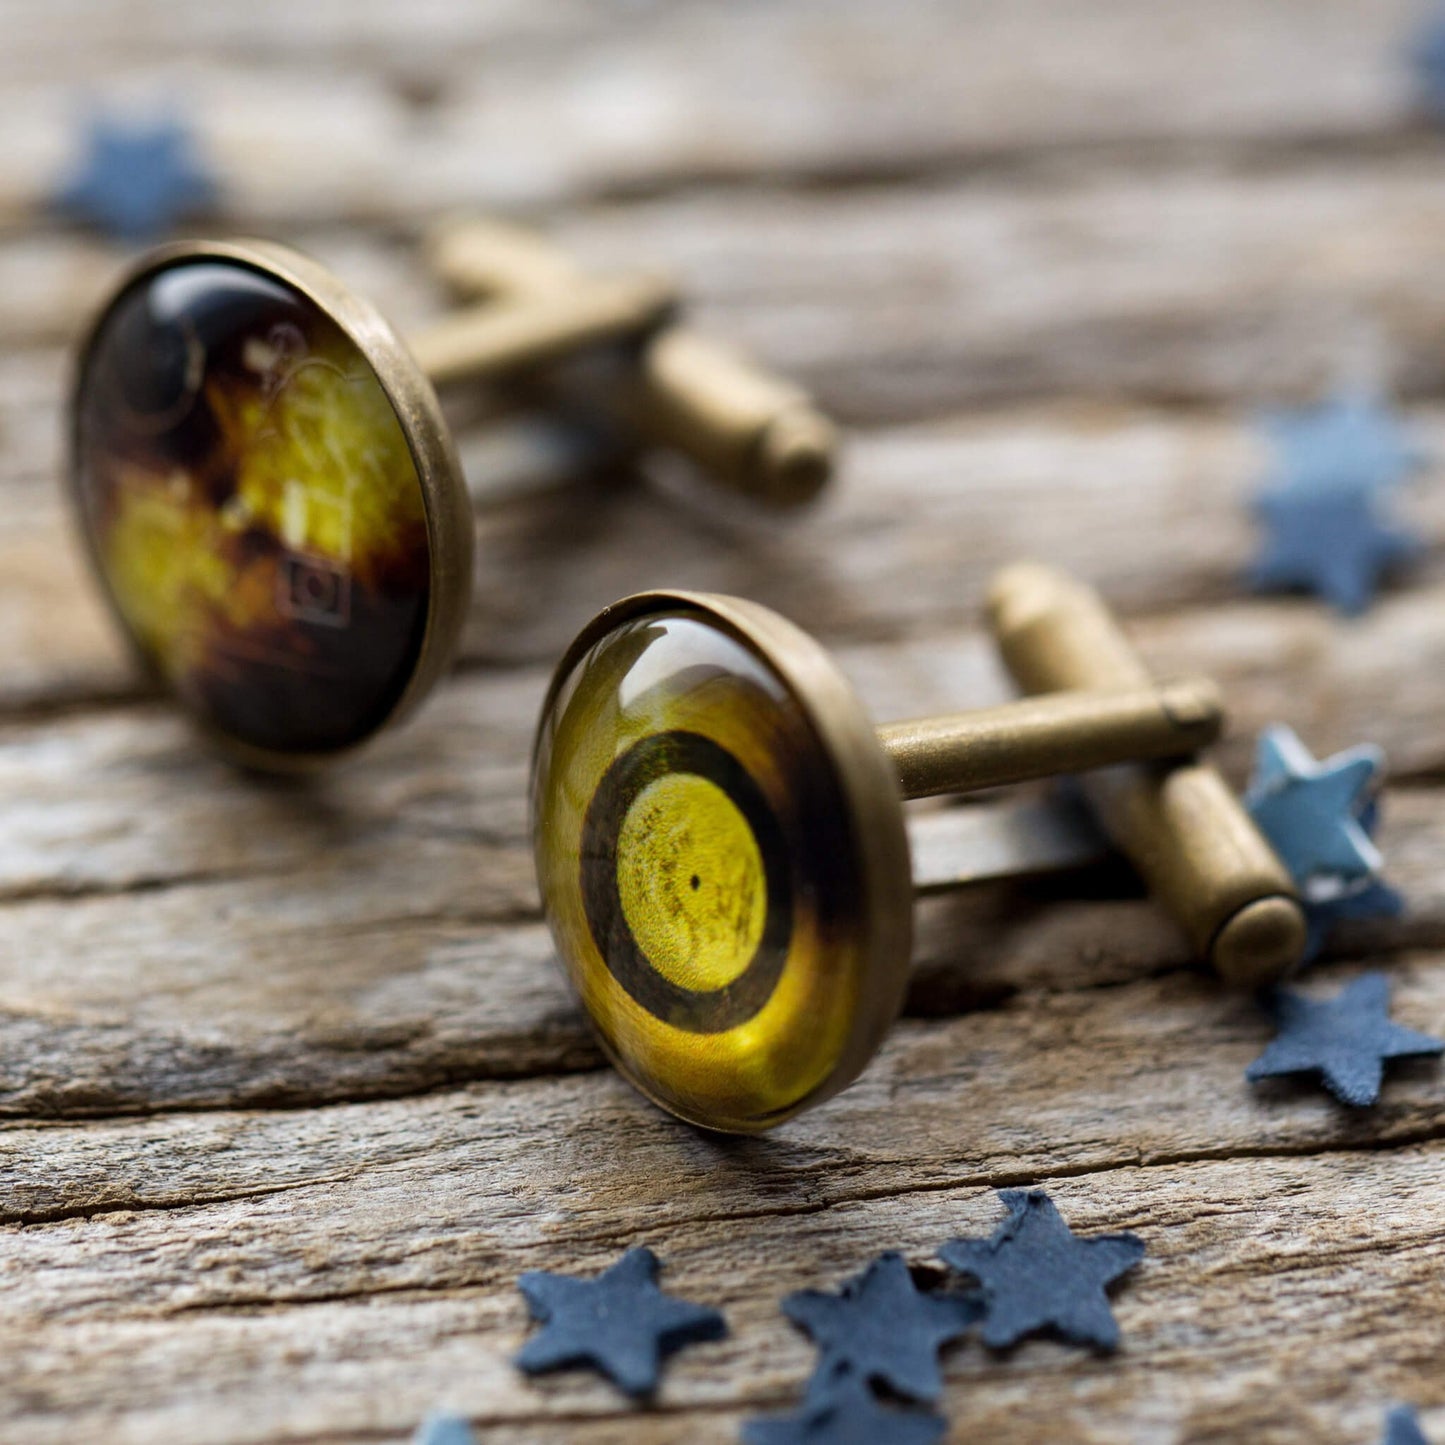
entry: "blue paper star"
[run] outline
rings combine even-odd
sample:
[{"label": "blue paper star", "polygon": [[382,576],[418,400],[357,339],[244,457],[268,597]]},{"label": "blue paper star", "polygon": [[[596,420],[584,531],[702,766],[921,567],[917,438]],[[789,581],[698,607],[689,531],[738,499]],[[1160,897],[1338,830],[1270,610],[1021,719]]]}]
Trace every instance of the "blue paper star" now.
[{"label": "blue paper star", "polygon": [[1251,1083],[1266,1078],[1306,1073],[1317,1074],[1333,1095],[1347,1105],[1361,1107],[1376,1103],[1382,1086],[1384,1063],[1390,1059],[1439,1055],[1445,1051],[1445,1042],[1394,1024],[1388,1019],[1389,985],[1383,973],[1364,974],[1333,999],[1317,1001],[1286,990],[1276,991],[1270,1002],[1280,1031],[1264,1052],[1245,1072]]},{"label": "blue paper star", "polygon": [[1144,1243],[1132,1234],[1105,1235],[1081,1239],[1074,1236],[1046,1193],[1040,1190],[1004,1190],[998,1195],[1010,1213],[989,1239],[955,1239],[938,1251],[948,1265],[982,1284],[985,1301],[984,1342],[992,1348],[1005,1348],[1034,1333],[1050,1330],[1070,1341],[1112,1351],[1119,1343],[1119,1332],[1105,1288],[1139,1263],[1145,1253]]},{"label": "blue paper star", "polygon": [[889,1251],[871,1263],[862,1274],[846,1282],[837,1295],[811,1290],[795,1293],[783,1300],[782,1311],[812,1338],[822,1353],[816,1377],[822,1387],[830,1379],[853,1374],[866,1383],[880,1382],[907,1399],[933,1402],[943,1390],[937,1355],[944,1345],[958,1338],[982,1316],[981,1304],[974,1298],[926,1295],[917,1289],[902,1255]]},{"label": "blue paper star", "polygon": [[1445,9],[1437,7],[1424,24],[1412,48],[1412,55],[1419,85],[1420,99],[1426,110],[1438,121],[1445,121]]},{"label": "blue paper star", "polygon": [[1397,891],[1381,881],[1372,879],[1359,887],[1332,895],[1311,897],[1307,891],[1302,897],[1307,926],[1307,941],[1302,963],[1310,963],[1317,959],[1337,923],[1401,917],[1405,911],[1405,901]]},{"label": "blue paper star", "polygon": [[1262,421],[1275,452],[1269,480],[1269,490],[1333,491],[1338,490],[1385,490],[1397,484],[1425,465],[1427,458],[1422,448],[1407,434],[1391,412],[1370,395],[1345,392],[1322,405],[1299,410],[1268,413]]},{"label": "blue paper star", "polygon": [[1385,1424],[1385,1435],[1381,1445],[1430,1445],[1421,1428],[1415,1410],[1408,1406],[1398,1406],[1388,1413]]},{"label": "blue paper star", "polygon": [[196,156],[189,133],[174,119],[128,126],[108,117],[95,117],[90,124],[85,161],[75,176],[56,195],[55,204],[59,209],[124,241],[142,242],[166,231],[178,220],[212,205],[219,191],[215,181]]},{"label": "blue paper star", "polygon": [[809,1397],[799,1412],[789,1416],[750,1421],[742,1427],[743,1445],[933,1445],[946,1431],[946,1421],[932,1413],[884,1407],[858,1376],[845,1371],[834,1380],[825,1394]]},{"label": "blue paper star", "polygon": [[648,1248],[633,1248],[597,1279],[588,1280],[542,1272],[527,1272],[517,1281],[534,1317],[545,1325],[518,1353],[514,1363],[530,1374],[579,1365],[593,1365],[629,1395],[642,1396],[656,1389],[663,1357],[691,1343],[719,1339],[727,1334],[725,1320],[718,1310],[695,1305],[664,1294],[655,1284],[661,1264]]},{"label": "blue paper star", "polygon": [[461,1417],[445,1414],[436,1414],[427,1419],[413,1435],[412,1445],[475,1445],[475,1438],[467,1421]]},{"label": "blue paper star", "polygon": [[1320,875],[1341,882],[1368,879],[1381,869],[1383,860],[1360,820],[1385,762],[1381,750],[1366,744],[1317,763],[1290,728],[1279,724],[1265,730],[1258,743],[1255,773],[1245,796],[1246,809],[1301,887]]},{"label": "blue paper star", "polygon": [[1378,497],[1366,487],[1307,489],[1290,486],[1262,493],[1255,501],[1256,511],[1268,530],[1263,550],[1250,569],[1248,582],[1257,591],[1308,590],[1322,597],[1346,615],[1358,615],[1368,608],[1383,577],[1401,564],[1414,560],[1423,550],[1417,538],[1380,520]]}]

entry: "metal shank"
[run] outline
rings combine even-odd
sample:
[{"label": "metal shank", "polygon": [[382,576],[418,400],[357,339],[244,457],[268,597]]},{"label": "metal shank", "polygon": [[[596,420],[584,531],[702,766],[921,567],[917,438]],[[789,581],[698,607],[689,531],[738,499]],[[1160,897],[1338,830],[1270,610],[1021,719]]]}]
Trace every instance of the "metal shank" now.
[{"label": "metal shank", "polygon": [[[657,331],[640,350],[634,367],[619,375],[607,398],[642,435],[688,455],[719,482],[776,506],[794,506],[812,499],[832,478],[837,444],[836,429],[800,388],[769,373],[731,349],[675,324]],[[455,224],[437,235],[431,247],[431,264],[439,276],[459,294],[473,298],[535,298],[568,293],[582,277],[565,252],[534,233],[498,223],[473,221]]]},{"label": "metal shank", "polygon": [[1074,691],[1032,698],[994,708],[879,727],[878,740],[895,765],[905,797],[914,798],[976,790],[1134,761],[1185,757],[1217,739],[1223,724],[1222,704],[1213,682],[1202,678],[1118,692]]},{"label": "metal shank", "polygon": [[407,342],[420,367],[435,385],[509,377],[564,358],[585,349],[640,337],[666,320],[675,305],[671,288],[659,279],[643,277],[622,277],[596,280],[581,280],[555,293],[465,308],[436,322]]},{"label": "metal shank", "polygon": [[[1305,920],[1292,880],[1219,772],[1204,763],[1189,761],[1170,764],[1133,764],[1096,772],[1081,781],[1103,827],[1182,927],[1197,951],[1231,984],[1257,988],[1277,980],[1299,963],[1305,944]],[[1035,694],[1082,688],[1136,688],[1149,682],[1147,669],[1096,592],[1049,568],[1024,563],[1007,569],[995,580],[990,599],[990,621],[1008,670],[1023,690]]]}]

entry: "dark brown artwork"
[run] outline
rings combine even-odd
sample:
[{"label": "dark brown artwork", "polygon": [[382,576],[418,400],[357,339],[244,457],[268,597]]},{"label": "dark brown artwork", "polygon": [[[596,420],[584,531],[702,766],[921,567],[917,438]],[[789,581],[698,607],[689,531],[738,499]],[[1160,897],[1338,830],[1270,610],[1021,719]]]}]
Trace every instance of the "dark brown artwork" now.
[{"label": "dark brown artwork", "polygon": [[248,746],[290,753],[327,753],[359,742],[387,719],[416,667],[429,610],[430,556],[422,487],[400,423],[376,376],[356,346],[318,306],[279,280],[238,262],[197,258],[148,274],[122,292],[98,324],[86,358],[75,425],[75,477],[82,520],[102,579],[140,650],[206,727]]}]

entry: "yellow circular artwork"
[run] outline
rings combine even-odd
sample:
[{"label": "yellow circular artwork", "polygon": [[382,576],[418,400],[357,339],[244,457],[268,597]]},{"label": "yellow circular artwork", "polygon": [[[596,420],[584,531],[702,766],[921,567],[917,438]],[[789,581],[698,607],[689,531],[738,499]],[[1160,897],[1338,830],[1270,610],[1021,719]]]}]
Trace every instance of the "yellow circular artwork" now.
[{"label": "yellow circular artwork", "polygon": [[[860,1034],[880,1033],[891,1020],[907,955],[907,926],[872,906],[879,892],[855,778],[784,671],[747,637],[699,608],[663,600],[591,639],[560,671],[540,727],[533,781],[535,849],[544,907],[563,962],[611,1057],[642,1092],[683,1117],[721,1130],[764,1129],[833,1091],[852,1076]],[[909,892],[898,792],[879,753],[868,796],[883,799],[871,826],[898,840],[889,890]],[[894,975],[878,986],[880,952]],[[872,1006],[886,1018],[859,1018]]]}]

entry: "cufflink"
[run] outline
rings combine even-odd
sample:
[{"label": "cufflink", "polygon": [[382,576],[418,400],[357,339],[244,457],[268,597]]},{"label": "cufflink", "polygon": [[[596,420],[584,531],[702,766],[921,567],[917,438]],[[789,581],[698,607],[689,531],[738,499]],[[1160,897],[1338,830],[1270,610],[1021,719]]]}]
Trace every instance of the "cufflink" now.
[{"label": "cufflink", "polygon": [[[471,592],[474,524],[466,483],[433,386],[539,376],[578,355],[605,357],[614,377],[636,369],[640,346],[674,315],[672,287],[649,275],[573,276],[541,289],[463,307],[404,344],[374,309],[320,265],[279,244],[240,241],[168,245],[143,258],[105,303],[81,348],[70,409],[70,484],[86,549],[112,610],[140,658],[212,739],[247,765],[282,771],[314,767],[358,747],[419,704],[452,660]],[[781,502],[813,494],[831,472],[832,433],[823,419],[802,406],[783,427]],[[692,378],[672,387],[673,401],[697,400],[689,450],[730,488],[773,471],[742,466],[726,416],[705,413],[710,383]],[[791,388],[740,362],[741,370],[791,398]]]},{"label": "cufflink", "polygon": [[[994,585],[989,619],[1007,665],[1032,696],[997,708],[875,727],[838,667],[818,643],[774,612],[749,601],[693,592],[646,592],[605,609],[582,632],[559,664],[540,719],[531,773],[534,847],[543,908],[568,977],[616,1066],[641,1092],[686,1121],[725,1132],[760,1132],[839,1092],[865,1068],[902,1006],[908,971],[915,886],[903,800],[989,788],[1060,774],[1082,774],[1098,820],[1208,961],[1230,982],[1252,986],[1288,971],[1304,950],[1305,922],[1290,878],[1221,778],[1195,756],[1222,728],[1218,691],[1204,678],[1159,682],[1149,677],[1098,597],[1067,578],[1035,566],[1005,571]],[[1013,856],[1028,865],[1031,850],[1014,842]]]}]

